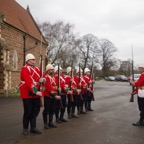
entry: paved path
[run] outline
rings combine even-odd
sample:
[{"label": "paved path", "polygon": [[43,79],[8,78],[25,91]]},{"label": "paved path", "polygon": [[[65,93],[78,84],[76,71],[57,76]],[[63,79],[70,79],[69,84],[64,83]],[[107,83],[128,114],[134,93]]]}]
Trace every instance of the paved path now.
[{"label": "paved path", "polygon": [[31,134],[27,136],[22,136],[22,118],[23,110],[22,103],[21,99],[17,98],[0,98],[0,144],[144,144],[144,127],[136,127],[132,126],[132,122],[138,121],[139,113],[137,107],[136,96],[134,103],[130,103],[129,100],[130,96],[131,88],[127,82],[109,82],[101,81],[96,83],[95,88],[95,102],[93,102],[93,106],[94,112],[90,112],[86,115],[82,115],[77,119],[70,119],[68,123],[58,124],[58,128],[54,129],[49,129],[47,130],[43,129],[42,115],[40,111],[38,119],[38,127],[43,131],[43,135],[37,135]]}]

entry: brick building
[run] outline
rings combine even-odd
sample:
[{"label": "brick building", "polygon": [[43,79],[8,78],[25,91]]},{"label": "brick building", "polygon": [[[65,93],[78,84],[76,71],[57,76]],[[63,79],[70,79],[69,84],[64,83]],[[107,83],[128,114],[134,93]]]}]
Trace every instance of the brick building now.
[{"label": "brick building", "polygon": [[39,66],[40,60],[40,52],[43,56],[43,63],[45,67],[46,57],[45,55],[47,46],[48,45],[41,33],[39,29],[30,12],[29,8],[26,10],[22,7],[14,0],[0,0],[0,95],[7,95],[16,88],[20,81],[20,71],[23,65],[25,60],[24,56],[28,53],[33,53],[36,58],[37,62],[37,66]]}]

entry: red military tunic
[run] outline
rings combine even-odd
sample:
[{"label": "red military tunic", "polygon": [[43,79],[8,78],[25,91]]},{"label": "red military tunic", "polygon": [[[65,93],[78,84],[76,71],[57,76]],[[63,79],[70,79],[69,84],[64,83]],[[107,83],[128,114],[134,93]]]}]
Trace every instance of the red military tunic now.
[{"label": "red military tunic", "polygon": [[[72,81],[72,85],[73,95],[76,95],[78,93],[74,91],[78,90],[77,89],[77,84],[73,76]],[[65,77],[66,85],[68,85],[69,90],[70,88],[71,77],[68,75]]]},{"label": "red military tunic", "polygon": [[40,71],[41,70],[37,67],[34,68],[27,64],[28,65],[23,66],[20,74],[20,78],[21,80],[19,88],[20,88],[20,94],[21,98],[25,99],[32,98],[39,98],[39,96],[29,96],[29,92],[32,92],[34,95],[33,89],[31,88],[35,87],[39,88]]},{"label": "red military tunic", "polygon": [[141,90],[141,87],[144,87],[144,73],[142,73],[138,80],[138,81],[135,82],[134,86],[138,88],[136,88],[136,93],[138,93],[138,89],[140,88]]},{"label": "red military tunic", "polygon": [[65,77],[63,74],[60,76],[60,78],[62,85],[63,86],[61,86],[64,91],[67,92],[67,87]]},{"label": "red military tunic", "polygon": [[83,78],[85,80],[87,87],[91,88],[92,90],[92,84],[88,83],[93,80],[89,75],[84,75]]},{"label": "red military tunic", "polygon": [[87,84],[82,76],[81,75],[80,80],[79,82],[79,77],[78,76],[74,76],[75,81],[77,84],[77,88],[78,86],[79,90],[80,88],[83,95],[85,93],[85,89],[87,86]]},{"label": "red military tunic", "polygon": [[57,94],[57,86],[55,81],[53,77],[47,74],[43,77],[45,77],[46,81],[44,84],[45,89],[44,92],[44,96],[48,96],[49,97],[54,94]]},{"label": "red military tunic", "polygon": [[[60,76],[60,87],[63,92],[66,92],[66,85],[65,87],[66,82],[64,76],[62,76],[64,75]],[[54,77],[56,84],[57,88],[58,86],[58,77],[57,73]]]}]

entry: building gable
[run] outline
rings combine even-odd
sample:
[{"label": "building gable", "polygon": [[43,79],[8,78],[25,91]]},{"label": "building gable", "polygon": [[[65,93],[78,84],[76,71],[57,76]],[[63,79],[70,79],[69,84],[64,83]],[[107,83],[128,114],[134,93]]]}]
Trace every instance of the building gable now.
[{"label": "building gable", "polygon": [[[22,31],[35,38],[39,40],[41,40],[41,33],[34,20],[29,10],[26,10],[21,6],[14,0],[0,0],[0,13],[4,14],[5,18],[5,22]],[[45,39],[43,37],[43,42],[46,43]]]}]

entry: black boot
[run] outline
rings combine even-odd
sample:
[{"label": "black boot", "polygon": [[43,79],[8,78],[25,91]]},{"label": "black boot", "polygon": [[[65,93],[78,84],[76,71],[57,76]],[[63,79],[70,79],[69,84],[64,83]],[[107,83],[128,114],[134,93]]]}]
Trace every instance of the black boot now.
[{"label": "black boot", "polygon": [[88,102],[86,100],[84,104],[85,108],[85,111],[88,111]]},{"label": "black boot", "polygon": [[47,121],[47,114],[43,114],[43,116],[44,128],[47,129],[49,128]]},{"label": "black boot", "polygon": [[74,118],[78,118],[78,116],[74,114],[75,112],[75,106],[73,104],[72,109],[71,117]]},{"label": "black boot", "polygon": [[91,107],[91,103],[88,103],[88,111],[94,111]]},{"label": "black boot", "polygon": [[53,119],[53,115],[49,115],[49,122],[48,126],[53,128],[57,128],[57,126],[52,123]]},{"label": "black boot", "polygon": [[72,118],[78,118],[78,116],[74,114],[71,114]]},{"label": "black boot", "polygon": [[142,118],[140,118],[139,121],[132,124],[134,126],[144,126],[144,122]]},{"label": "black boot", "polygon": [[77,106],[77,114],[80,115],[80,112],[81,110],[80,106]]},{"label": "black boot", "polygon": [[44,123],[44,127],[45,129],[49,129],[49,127],[47,123]]},{"label": "black boot", "polygon": [[71,107],[69,106],[68,105],[67,110],[68,118],[71,119],[72,118],[71,115]]},{"label": "black boot", "polygon": [[55,114],[56,118],[56,122],[59,123],[61,123],[61,119],[60,121],[59,116],[58,114]]},{"label": "black boot", "polygon": [[28,129],[23,129],[23,135],[28,135],[29,134]]},{"label": "black boot", "polygon": [[69,114],[68,113],[68,118],[71,119],[73,117]]},{"label": "black boot", "polygon": [[83,106],[81,106],[80,109],[80,114],[88,114],[84,111],[83,110]]},{"label": "black boot", "polygon": [[28,120],[30,119],[24,116],[23,117],[23,130],[27,129],[28,131],[29,123],[30,121]]},{"label": "black boot", "polygon": [[64,118],[64,111],[62,111],[60,115],[60,121],[63,122],[69,122],[65,119]]},{"label": "black boot", "polygon": [[39,129],[35,128],[33,129],[31,129],[30,132],[36,134],[42,134],[42,133]]},{"label": "black boot", "polygon": [[80,114],[88,114],[86,112],[82,111],[80,111]]},{"label": "black boot", "polygon": [[42,132],[36,128],[36,118],[33,118],[30,120],[31,128],[30,132],[33,133],[38,134],[42,134]]}]

